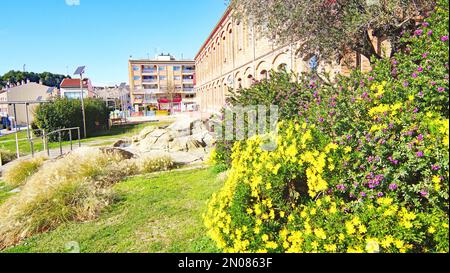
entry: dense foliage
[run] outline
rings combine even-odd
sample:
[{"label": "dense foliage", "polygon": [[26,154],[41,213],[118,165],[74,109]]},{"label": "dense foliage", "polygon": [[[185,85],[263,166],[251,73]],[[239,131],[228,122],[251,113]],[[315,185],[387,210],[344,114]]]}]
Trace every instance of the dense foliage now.
[{"label": "dense foliage", "polygon": [[232,0],[230,1],[240,17],[248,18],[248,23],[261,29],[271,39],[281,43],[301,41],[299,52],[308,58],[313,55],[329,60],[341,55],[343,48],[348,48],[365,56],[370,59],[374,57],[381,58],[371,40],[372,33],[379,37],[387,37],[395,51],[401,44],[399,40],[401,33],[415,28],[415,19],[426,16],[435,4],[435,1],[421,0],[314,0],[307,1],[289,0]]},{"label": "dense foliage", "polygon": [[[42,104],[37,107],[35,111],[35,118],[33,126],[39,129],[44,129],[48,132],[52,132],[59,129],[67,128],[80,127],[81,129],[81,135],[83,135],[83,127],[81,101],[79,100],[72,100],[66,98],[62,99],[56,99],[52,104]],[[96,131],[107,129],[109,125],[109,110],[103,100],[89,98],[84,100],[86,119],[86,127],[88,136]],[[59,136],[55,135],[54,134],[53,139]],[[68,137],[66,134],[64,137]]]},{"label": "dense foliage", "polygon": [[[236,98],[242,103],[247,99],[254,103],[283,103],[282,116],[277,137],[278,147],[274,152],[261,149],[262,136],[256,136],[234,144],[229,177],[223,189],[211,199],[205,219],[210,235],[225,252],[449,252],[449,195],[449,159],[448,18],[448,1],[440,1],[433,15],[412,34],[402,38],[407,47],[405,51],[397,52],[392,59],[377,61],[369,74],[355,73],[349,77],[340,77],[335,88],[313,80],[292,83],[276,75],[272,85],[271,80],[257,84]],[[215,159],[224,155],[217,149]],[[247,96],[252,92],[261,96]],[[279,101],[275,94],[282,94]]]},{"label": "dense foliage", "polygon": [[64,78],[70,78],[70,76],[66,76],[58,74],[54,74],[49,72],[38,73],[17,71],[11,70],[0,77],[0,86],[6,86],[8,83],[12,84],[16,84],[29,80],[36,83],[42,81],[43,84],[47,86],[59,88],[60,84]]}]

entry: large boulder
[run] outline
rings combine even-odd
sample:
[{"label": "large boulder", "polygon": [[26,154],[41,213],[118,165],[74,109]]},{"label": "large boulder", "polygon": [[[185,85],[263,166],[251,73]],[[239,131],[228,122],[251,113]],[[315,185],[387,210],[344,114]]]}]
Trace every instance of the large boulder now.
[{"label": "large boulder", "polygon": [[150,133],[154,132],[157,128],[154,126],[149,126],[145,128],[139,133],[139,134],[137,138],[140,140],[142,140],[146,138]]},{"label": "large boulder", "polygon": [[106,147],[104,148],[100,148],[100,151],[106,154],[111,155],[119,155],[121,158],[126,159],[130,159],[134,158],[135,155],[132,153],[128,151],[118,148],[112,148]]}]

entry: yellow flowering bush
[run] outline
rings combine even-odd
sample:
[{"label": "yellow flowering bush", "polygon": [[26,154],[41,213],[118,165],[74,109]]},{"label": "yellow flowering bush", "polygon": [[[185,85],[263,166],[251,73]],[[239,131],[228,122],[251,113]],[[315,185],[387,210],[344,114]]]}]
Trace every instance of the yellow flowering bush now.
[{"label": "yellow flowering bush", "polygon": [[[224,252],[386,252],[447,251],[448,245],[444,244],[435,234],[448,234],[448,226],[441,220],[449,218],[441,213],[431,221],[424,212],[416,212],[388,197],[368,199],[364,202],[346,200],[332,191],[338,182],[341,171],[333,167],[350,153],[352,148],[332,143],[313,126],[294,121],[280,123],[279,128],[278,147],[274,152],[261,149],[262,139],[257,136],[243,142],[238,142],[233,146],[232,166],[229,177],[223,189],[212,197],[204,218],[211,237]],[[423,242],[433,242],[434,249],[426,249]]]},{"label": "yellow flowering bush", "polygon": [[[371,72],[366,74],[355,72],[349,77],[339,77],[335,86],[326,86],[319,81],[311,80],[291,84],[286,81],[279,81],[279,77],[244,91],[237,101],[244,102],[279,105],[283,121],[278,125],[277,149],[270,151],[260,149],[266,136],[257,136],[234,144],[231,154],[231,166],[228,179],[222,189],[211,198],[204,219],[210,236],[224,252],[367,252],[371,253],[396,252],[449,252],[449,190],[448,33],[448,1],[439,1],[439,6],[432,18],[417,27],[424,28],[411,37],[405,37],[409,49],[395,54],[393,58],[376,62]],[[228,158],[223,147],[219,147],[215,158]]]}]

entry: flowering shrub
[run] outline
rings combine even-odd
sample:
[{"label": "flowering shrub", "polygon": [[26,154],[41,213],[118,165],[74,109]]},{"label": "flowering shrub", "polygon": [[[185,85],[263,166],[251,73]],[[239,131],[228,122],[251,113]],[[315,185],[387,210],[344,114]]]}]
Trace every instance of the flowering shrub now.
[{"label": "flowering shrub", "polygon": [[369,74],[354,73],[351,77],[339,79],[335,91],[313,83],[301,101],[305,105],[296,116],[282,116],[288,120],[279,123],[278,148],[274,151],[265,151],[260,148],[264,136],[256,136],[244,142],[236,142],[233,147],[231,170],[224,188],[212,197],[204,220],[210,235],[225,252],[449,252],[448,204],[449,178],[448,59],[448,2],[440,1],[435,13],[411,36],[404,35],[405,50],[394,55],[394,59],[378,61]]}]

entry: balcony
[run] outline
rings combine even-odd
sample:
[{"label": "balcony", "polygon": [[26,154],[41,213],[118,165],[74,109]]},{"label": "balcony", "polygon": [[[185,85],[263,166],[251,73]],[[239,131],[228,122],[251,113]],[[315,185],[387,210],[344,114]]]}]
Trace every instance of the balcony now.
[{"label": "balcony", "polygon": [[144,93],[147,94],[153,94],[158,92],[160,90],[157,88],[151,88],[147,89],[144,89]]},{"label": "balcony", "polygon": [[155,78],[156,79],[143,79],[142,82],[147,83],[155,83],[159,81]]},{"label": "balcony", "polygon": [[183,69],[182,73],[185,74],[191,74],[195,73],[195,70],[193,69]]},{"label": "balcony", "polygon": [[185,87],[184,89],[183,87],[183,92],[194,92],[194,88],[190,87]]}]

